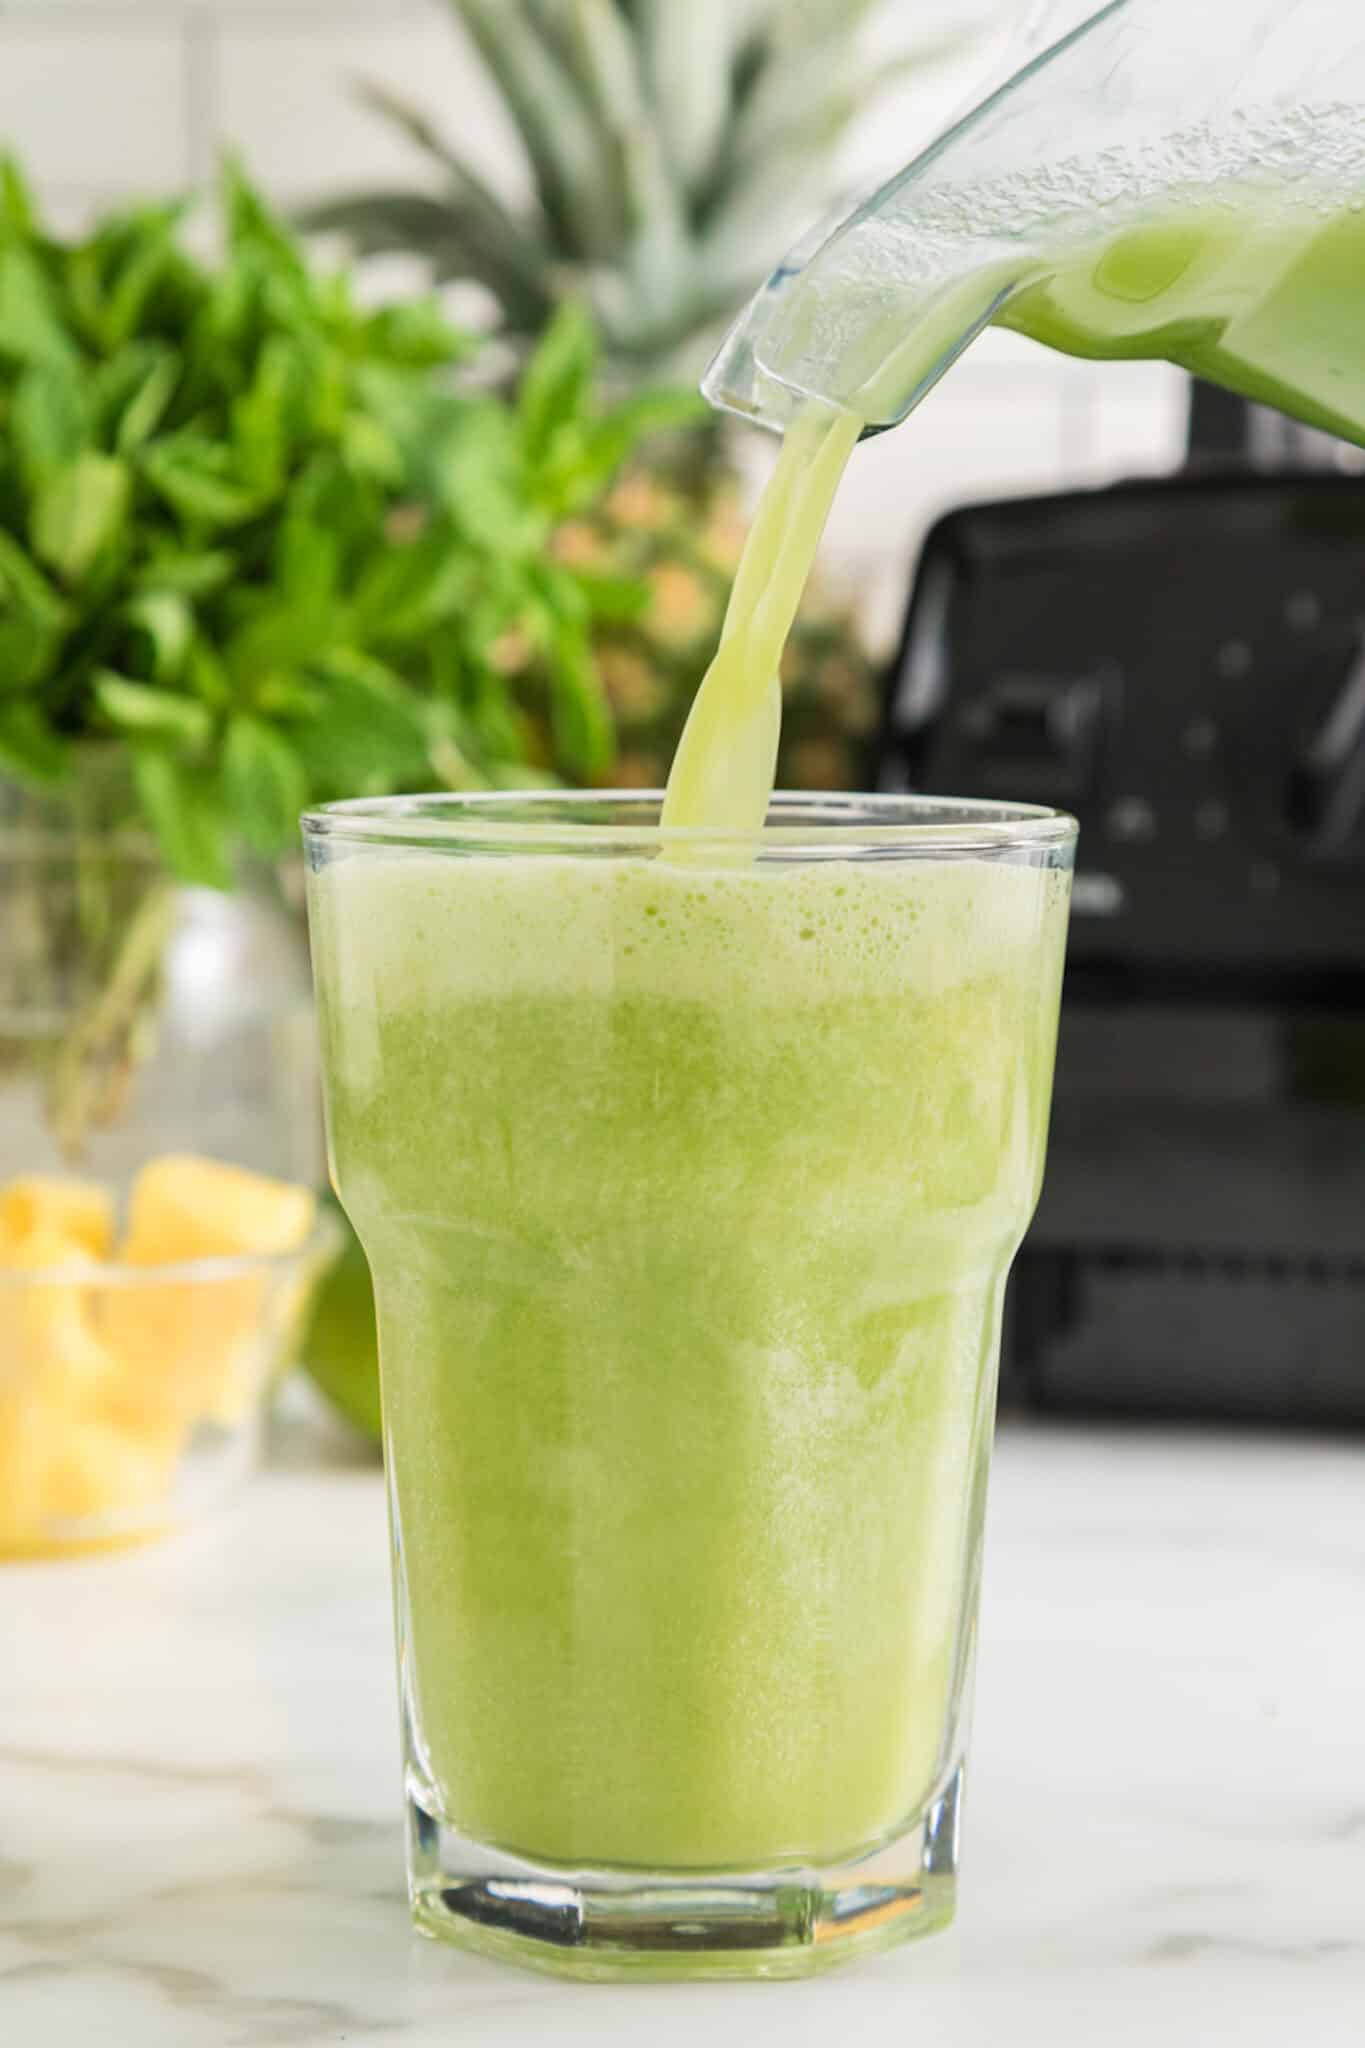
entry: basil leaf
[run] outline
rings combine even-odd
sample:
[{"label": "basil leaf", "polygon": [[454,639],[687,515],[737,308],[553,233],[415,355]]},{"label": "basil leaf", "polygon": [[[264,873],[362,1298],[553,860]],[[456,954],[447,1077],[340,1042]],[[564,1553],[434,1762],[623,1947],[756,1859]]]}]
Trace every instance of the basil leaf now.
[{"label": "basil leaf", "polygon": [[30,249],[15,242],[0,247],[0,357],[23,363],[61,363],[71,361],[76,351],[63,325],[46,272]]},{"label": "basil leaf", "polygon": [[562,304],[528,363],[519,391],[518,408],[523,444],[530,461],[543,457],[556,433],[580,415],[587,399],[597,360],[596,334],[584,306],[570,299]]},{"label": "basil leaf", "polygon": [[35,553],[69,585],[81,584],[121,533],[128,516],[131,482],[127,467],[117,459],[88,452],[52,473],[34,500],[29,525]]},{"label": "basil leaf", "polygon": [[108,670],[99,670],[93,678],[92,685],[97,705],[114,729],[131,734],[202,746],[212,731],[211,713],[200,700],[133,681]]},{"label": "basil leaf", "polygon": [[34,364],[22,373],[15,387],[9,418],[9,431],[16,458],[30,488],[41,488],[52,476],[72,464],[85,448],[90,428],[90,408],[80,374],[73,362],[59,360]]},{"label": "basil leaf", "polygon": [[133,453],[147,442],[160,425],[173,398],[180,380],[180,366],[174,356],[168,352],[154,355],[144,369],[118,419],[114,439],[117,452],[126,456]]},{"label": "basil leaf", "polygon": [[308,780],[295,748],[281,732],[257,718],[243,714],[229,720],[223,759],[223,788],[233,823],[248,845],[264,856],[276,855],[294,843],[300,815],[308,800]]},{"label": "basil leaf", "polygon": [[167,591],[144,593],[131,600],[125,612],[133,648],[142,658],[133,662],[136,668],[157,684],[175,684],[183,674],[195,630],[194,612],[183,596]]},{"label": "basil leaf", "polygon": [[215,888],[228,888],[232,878],[226,822],[216,781],[208,772],[190,770],[161,748],[145,744],[133,750],[134,782],[145,816],[155,834],[168,865],[185,882]]},{"label": "basil leaf", "polygon": [[27,703],[0,704],[0,763],[22,780],[51,784],[60,781],[68,765],[68,750],[58,735],[53,732],[35,706]]},{"label": "basil leaf", "polygon": [[237,557],[225,550],[191,550],[182,548],[172,536],[155,541],[153,552],[137,578],[137,589],[152,594],[167,593],[193,600],[210,597],[231,583],[237,566]]},{"label": "basil leaf", "polygon": [[232,449],[199,433],[187,431],[150,444],[139,457],[142,474],[155,491],[189,523],[209,528],[230,528],[245,523],[259,512],[263,504],[260,492],[241,478]]}]

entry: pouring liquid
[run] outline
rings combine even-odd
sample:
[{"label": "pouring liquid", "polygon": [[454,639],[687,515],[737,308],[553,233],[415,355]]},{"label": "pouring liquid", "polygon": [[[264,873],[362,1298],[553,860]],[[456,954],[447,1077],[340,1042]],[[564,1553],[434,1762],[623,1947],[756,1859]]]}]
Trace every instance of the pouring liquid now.
[{"label": "pouring liquid", "polygon": [[1049,258],[1032,241],[1012,254],[1003,249],[997,221],[978,243],[960,226],[955,245],[932,253],[938,281],[918,295],[913,319],[904,296],[832,307],[838,276],[788,310],[780,336],[789,376],[801,375],[803,329],[810,360],[828,356],[833,322],[846,329],[838,402],[807,396],[799,404],[748,537],[714,661],[699,690],[670,774],[664,823],[746,834],[760,831],[771,795],[781,712],[778,672],[781,656],[842,471],[866,423],[895,416],[894,394],[923,395],[987,324],[1008,327],[1067,354],[1098,359],[1160,358],[1365,446],[1365,200],[1276,201],[1261,193],[1215,195],[1143,221],[1128,213],[1105,234],[1067,237]]},{"label": "pouring liquid", "polygon": [[773,790],[781,717],[780,662],[840,478],[864,425],[857,417],[811,400],[785,436],[778,463],[763,494],[736,573],[717,651],[698,691],[672,764],[661,823],[666,827],[706,827],[742,836],[761,831]]}]

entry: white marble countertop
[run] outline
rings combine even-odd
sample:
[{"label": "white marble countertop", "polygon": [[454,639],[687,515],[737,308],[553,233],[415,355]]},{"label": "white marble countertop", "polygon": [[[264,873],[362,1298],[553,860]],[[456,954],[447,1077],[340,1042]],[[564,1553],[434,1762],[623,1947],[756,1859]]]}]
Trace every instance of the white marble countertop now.
[{"label": "white marble countertop", "polygon": [[976,1727],[958,1923],[949,1934],[808,1984],[626,1988],[564,1985],[512,1972],[411,1937],[403,1898],[382,1487],[375,1469],[318,1458],[316,1431],[292,1424],[273,1469],[226,1516],[164,1547],[117,1559],[0,1569],[0,2039],[10,2048],[270,2048],[270,2044],[644,2044],[660,2048],[821,2048],[858,2041],[916,2048],[1357,2048],[1365,2039],[1365,1446],[1352,1442],[1009,1426],[1002,1436],[993,1497]]}]

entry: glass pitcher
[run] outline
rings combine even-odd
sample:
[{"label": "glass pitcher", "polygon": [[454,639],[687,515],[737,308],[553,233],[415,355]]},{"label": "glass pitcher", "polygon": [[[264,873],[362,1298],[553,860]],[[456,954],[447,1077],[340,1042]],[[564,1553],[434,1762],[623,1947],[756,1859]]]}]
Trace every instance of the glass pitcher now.
[{"label": "glass pitcher", "polygon": [[1045,0],[1027,15],[1013,55],[1022,68],[833,231],[790,254],[733,327],[703,382],[711,402],[779,429],[812,396],[857,415],[872,433],[902,420],[987,325],[1006,325],[1074,356],[1160,359],[1365,445],[1365,13],[1351,0],[1117,0],[1097,9],[1081,0]]}]

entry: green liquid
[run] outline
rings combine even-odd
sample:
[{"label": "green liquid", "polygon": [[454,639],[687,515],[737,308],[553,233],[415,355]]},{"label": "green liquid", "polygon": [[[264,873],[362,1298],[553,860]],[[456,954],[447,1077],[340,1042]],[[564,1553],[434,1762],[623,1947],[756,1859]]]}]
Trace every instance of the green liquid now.
[{"label": "green liquid", "polygon": [[991,1426],[1001,1287],[1039,1186],[1064,935],[1065,875],[973,860],[708,869],[640,862],[406,858],[341,863],[312,881],[335,1173],[376,1275],[388,1451],[401,1560],[406,1684],[433,1807],[469,1835],[551,1861],[697,1868],[832,1856],[885,1834],[919,1811],[951,1760]]},{"label": "green liquid", "polygon": [[1357,442],[1365,444],[1365,205],[1303,210],[1223,204],[1148,225],[1133,226],[1058,263],[1008,302],[997,321],[1072,355],[1110,359],[1163,358],[1230,390]]},{"label": "green liquid", "polygon": [[722,829],[737,836],[761,832],[773,791],[781,719],[780,662],[842,472],[862,430],[860,419],[811,403],[785,436],[777,467],[759,503],[737,571],[717,653],[700,686],[672,764],[662,819],[664,827]]}]

